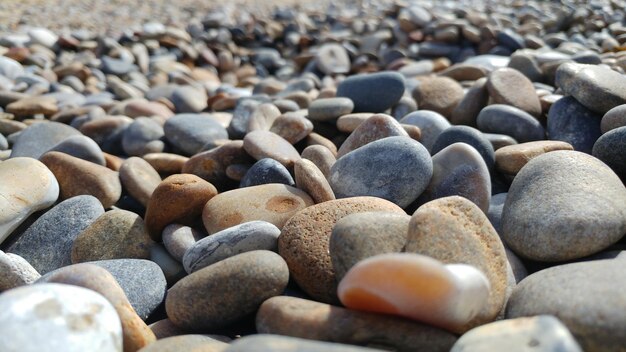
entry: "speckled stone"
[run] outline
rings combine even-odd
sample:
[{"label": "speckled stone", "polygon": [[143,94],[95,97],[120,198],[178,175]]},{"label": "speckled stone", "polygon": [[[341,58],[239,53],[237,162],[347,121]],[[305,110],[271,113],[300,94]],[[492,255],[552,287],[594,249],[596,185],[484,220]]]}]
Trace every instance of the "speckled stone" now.
[{"label": "speckled stone", "polygon": [[86,136],[79,135],[75,135],[69,137],[52,147],[49,151],[55,151],[65,153],[84,160],[92,162],[96,164],[104,166],[105,164],[105,160],[102,151],[96,142],[92,139]]},{"label": "speckled stone", "polygon": [[406,251],[430,256],[447,264],[458,263],[468,264],[474,266],[483,272],[488,279],[491,287],[487,306],[479,312],[477,316],[460,330],[462,331],[494,320],[505,304],[505,298],[507,286],[508,265],[504,247],[497,233],[490,223],[487,217],[475,204],[464,198],[457,196],[436,199],[421,206],[413,215],[410,222],[406,247]]},{"label": "speckled stone", "polygon": [[16,228],[34,212],[47,208],[55,203],[59,194],[59,185],[55,177],[44,164],[32,158],[19,157],[0,162],[0,208],[0,243],[6,239],[11,233]]},{"label": "speckled stone", "polygon": [[354,104],[351,99],[343,97],[338,97],[334,98],[330,98],[318,99],[312,102],[308,109],[308,119],[315,121],[331,121],[343,115],[351,113],[354,108]]},{"label": "speckled stone", "polygon": [[371,142],[388,137],[397,136],[408,136],[407,132],[404,129],[393,117],[385,114],[374,114],[362,123],[351,133],[338,150],[337,155],[337,159],[342,156]]},{"label": "speckled stone", "polygon": [[316,204],[335,199],[334,193],[331,187],[323,173],[320,170],[312,161],[305,159],[299,159],[294,166],[294,171],[297,187],[310,195]]},{"label": "speckled stone", "polygon": [[59,183],[60,187],[60,199],[68,199],[80,195],[91,195],[97,198],[102,204],[104,208],[109,208],[117,202],[121,196],[122,188],[117,172],[113,171],[106,167],[59,152],[49,152],[41,157],[41,161],[52,171]]},{"label": "speckled stone", "polygon": [[495,104],[488,106],[481,110],[477,118],[477,125],[480,130],[487,133],[492,133],[505,134],[510,136],[519,142],[527,142],[545,139],[545,132],[544,128],[538,120],[529,114],[522,110],[512,106],[501,104]]},{"label": "speckled stone", "polygon": [[146,209],[145,219],[146,227],[150,236],[154,240],[160,242],[163,229],[168,225],[172,223],[193,224],[201,213],[205,204],[217,194],[216,188],[211,184],[194,175],[184,174],[170,176],[162,181],[153,192]]},{"label": "speckled stone", "polygon": [[330,171],[329,182],[337,198],[360,196],[375,196],[392,201],[401,207],[405,207],[412,203],[422,192],[428,184],[432,175],[432,162],[427,150],[419,143],[407,137],[388,137],[370,143],[339,158]]},{"label": "speckled stone", "polygon": [[383,351],[377,349],[360,347],[352,345],[324,342],[307,339],[268,334],[255,334],[236,339],[224,352],[252,352],[260,350],[279,352],[313,352],[317,351],[336,352],[370,352]]},{"label": "speckled stone", "polygon": [[582,352],[582,350],[565,325],[552,315],[540,315],[532,317],[524,317],[495,322],[475,328],[461,336],[452,348],[450,352],[495,351],[526,349],[534,349],[542,351]]},{"label": "speckled stone", "polygon": [[457,81],[447,77],[428,77],[419,79],[419,84],[413,92],[413,96],[417,103],[420,109],[434,111],[448,118],[463,98],[464,94],[462,87]]},{"label": "speckled stone", "polygon": [[361,260],[380,254],[402,252],[405,246],[410,216],[398,213],[374,212],[363,212],[349,215],[339,220],[332,229],[329,244],[329,252],[338,283],[343,278],[348,270]]},{"label": "speckled stone", "polygon": [[206,236],[206,234],[190,227],[177,224],[170,224],[163,229],[162,236],[163,244],[171,256],[182,263],[183,257],[186,251],[191,247],[199,240]]},{"label": "speckled stone", "polygon": [[188,155],[192,155],[200,151],[206,144],[219,139],[228,139],[228,134],[225,128],[221,125],[209,115],[197,114],[177,114],[167,120],[163,126],[166,139],[173,145],[181,150]]},{"label": "speckled stone", "polygon": [[148,162],[141,158],[137,157],[130,157],[123,162],[119,170],[119,177],[125,191],[127,192],[135,199],[144,206],[147,206],[154,191],[162,180],[158,173]]},{"label": "speckled stone", "polygon": [[435,142],[441,133],[448,128],[451,127],[450,122],[443,116],[437,112],[425,110],[421,110],[410,113],[400,120],[400,123],[412,125],[419,127],[421,131],[421,137],[420,142],[425,146],[428,151],[432,153],[432,148]]},{"label": "speckled stone", "polygon": [[257,310],[263,301],[271,297],[281,294],[286,287],[289,279],[289,272],[285,262],[278,254],[268,251],[251,251],[234,256],[198,271],[182,279],[169,290],[165,303],[167,314],[174,324],[182,328],[207,330],[226,326]]},{"label": "speckled stone", "polygon": [[23,287],[8,291],[0,296],[0,335],[5,336],[0,343],[0,348],[4,351],[17,351],[30,352],[48,350],[54,350],[72,352],[86,351],[103,352],[122,352],[122,331],[120,320],[111,304],[101,295],[91,290],[75,286],[56,284],[42,284]]},{"label": "speckled stone", "polygon": [[617,308],[622,306],[626,280],[626,273],[623,269],[623,260],[613,259],[561,265],[539,271],[531,275],[517,285],[507,304],[506,318],[514,318],[546,314],[554,315],[568,328],[585,351],[618,351],[623,347],[626,340],[626,323],[625,310]]},{"label": "speckled stone", "polygon": [[268,333],[323,341],[327,341],[366,346],[376,346],[389,350],[404,352],[419,350],[426,350],[436,352],[448,352],[458,337],[444,330],[393,316],[356,311],[300,298],[281,296],[269,299],[262,304],[257,314],[256,327],[258,332],[264,334]]},{"label": "speckled stone", "polygon": [[312,161],[319,169],[326,178],[330,175],[330,170],[336,161],[335,155],[327,148],[321,145],[312,145],[305,148],[302,153],[301,157],[308,160]]},{"label": "speckled stone", "polygon": [[280,231],[277,227],[270,223],[263,221],[251,221],[228,228],[206,237],[193,244],[185,253],[182,262],[185,269],[189,274],[225,259],[246,252],[257,250],[264,250],[277,251],[277,241]]},{"label": "speckled stone", "polygon": [[329,201],[312,206],[300,211],[290,218],[282,229],[279,239],[279,253],[287,262],[292,277],[301,288],[314,299],[325,302],[337,302],[336,290],[337,286],[336,277],[329,252],[329,239],[334,225],[342,218],[351,214],[372,211],[384,211],[404,214],[403,210],[394,204],[383,199],[372,197],[354,197]]},{"label": "speckled stone", "polygon": [[257,220],[266,221],[273,224],[279,228],[283,227],[287,220],[299,211],[314,204],[313,200],[304,192],[296,188],[281,184],[267,184],[232,190],[219,194],[206,203],[202,215],[204,225],[208,233],[212,234],[233,226],[246,222]]},{"label": "speckled stone", "polygon": [[502,222],[503,229],[502,234],[503,239],[514,252],[526,258],[541,261],[562,261],[580,258],[596,253],[608,247],[623,237],[626,231],[626,188],[612,170],[596,158],[583,153],[572,151],[555,151],[534,158],[523,167],[512,182],[504,208]]},{"label": "speckled stone", "polygon": [[404,94],[405,86],[405,79],[400,73],[387,71],[375,73],[351,76],[343,80],[337,87],[337,97],[345,97],[351,99],[354,103],[354,112],[371,112],[376,113],[383,112],[391,107],[399,101]]},{"label": "speckled stone", "polygon": [[8,247],[7,252],[18,254],[28,261],[37,271],[43,274],[55,269],[71,264],[71,249],[74,241],[80,233],[105,212],[101,204],[94,196],[83,195],[70,198],[58,204],[41,216],[23,233],[17,239],[12,245]]},{"label": "speckled stone", "polygon": [[422,204],[435,199],[456,195],[466,198],[476,204],[483,212],[487,213],[491,194],[491,182],[489,170],[481,156],[475,148],[465,143],[454,143],[444,148],[432,157],[433,167],[433,175],[427,187],[417,200]]},{"label": "speckled stone", "polygon": [[191,351],[214,352],[218,352],[225,351],[228,346],[228,344],[205,335],[180,335],[161,339],[139,350],[138,352],[168,352]]},{"label": "speckled stone", "polygon": [[288,168],[292,168],[294,162],[300,159],[299,153],[297,151],[290,143],[275,133],[268,131],[261,131],[259,130],[248,133],[244,138],[243,143],[243,148],[249,155],[258,160],[265,158],[271,158],[276,160]]},{"label": "speckled stone", "polygon": [[520,170],[524,166],[531,160],[539,155],[558,150],[573,150],[573,146],[566,142],[556,141],[535,141],[503,147],[495,151],[496,161],[496,169],[503,173],[511,175],[516,175]]},{"label": "speckled stone", "polygon": [[613,169],[614,172],[624,180],[626,180],[626,126],[611,130],[600,137],[595,143],[593,147],[592,154]]},{"label": "speckled stone", "polygon": [[468,126],[452,126],[441,133],[431,148],[430,152],[434,155],[442,150],[446,147],[455,143],[465,143],[471,146],[479,152],[488,168],[490,171],[495,163],[495,152],[491,144],[482,134],[479,130]]},{"label": "speckled stone", "polygon": [[12,147],[11,157],[29,157],[38,159],[46,152],[60,142],[72,136],[80,135],[79,131],[67,125],[56,122],[49,122],[47,123],[37,123],[28,127],[21,132]]},{"label": "speckled stone", "polygon": [[262,158],[251,166],[241,180],[240,183],[240,188],[272,183],[278,183],[291,186],[295,186],[295,181],[285,166],[279,162],[271,158]]},{"label": "speckled stone", "polygon": [[148,235],[145,227],[144,222],[140,216],[132,212],[118,209],[105,212],[79,234],[74,240],[71,250],[71,255],[72,263],[76,263],[99,260],[128,258],[141,259],[149,258],[149,248],[152,244],[152,240]]},{"label": "speckled stone", "polygon": [[11,253],[5,253],[0,250],[0,292],[6,291],[21,286],[28,285],[39,279],[40,275],[25,259],[18,255]]},{"label": "speckled stone", "polygon": [[557,100],[551,107],[548,114],[547,127],[548,139],[561,141],[569,143],[575,150],[591,154],[593,146],[596,141],[602,134],[600,127],[602,116],[588,109],[577,101],[573,97],[569,96]]},{"label": "speckled stone", "polygon": [[499,104],[503,104],[512,106],[524,111],[533,116],[539,117],[541,113],[541,104],[531,81],[519,71],[513,68],[501,68],[490,72],[486,85],[490,96],[494,103]]}]

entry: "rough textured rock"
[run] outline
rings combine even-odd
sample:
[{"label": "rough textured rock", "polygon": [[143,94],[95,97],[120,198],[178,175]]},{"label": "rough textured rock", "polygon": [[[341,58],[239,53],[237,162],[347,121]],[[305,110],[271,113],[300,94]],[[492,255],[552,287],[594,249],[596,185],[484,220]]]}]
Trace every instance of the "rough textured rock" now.
[{"label": "rough textured rock", "polygon": [[0,292],[12,289],[13,288],[30,284],[37,280],[41,276],[25,259],[18,255],[11,253],[5,253],[0,250]]}]

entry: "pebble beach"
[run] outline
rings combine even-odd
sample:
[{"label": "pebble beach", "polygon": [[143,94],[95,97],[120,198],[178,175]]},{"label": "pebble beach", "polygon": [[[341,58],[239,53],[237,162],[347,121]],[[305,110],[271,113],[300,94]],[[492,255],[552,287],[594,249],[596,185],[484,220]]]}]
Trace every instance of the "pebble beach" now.
[{"label": "pebble beach", "polygon": [[8,0],[0,2],[0,351],[202,352],[365,352],[369,351],[538,352],[626,351],[626,1],[395,0],[281,1],[234,0],[229,2],[200,1]]}]

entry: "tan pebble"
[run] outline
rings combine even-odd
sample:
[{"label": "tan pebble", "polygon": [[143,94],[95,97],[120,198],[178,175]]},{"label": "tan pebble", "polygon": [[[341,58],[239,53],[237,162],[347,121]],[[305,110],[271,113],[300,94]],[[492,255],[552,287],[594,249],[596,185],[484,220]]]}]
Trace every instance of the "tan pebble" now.
[{"label": "tan pebble", "polygon": [[104,152],[103,151],[103,155],[105,160],[105,166],[110,169],[114,171],[119,171],[120,168],[123,162],[123,160],[117,156]]},{"label": "tan pebble", "polygon": [[350,133],[354,131],[358,126],[364,122],[369,118],[375,114],[373,113],[350,113],[352,114],[347,114],[339,117],[336,122],[337,128],[340,132]]},{"label": "tan pebble", "polygon": [[123,162],[119,170],[119,175],[122,185],[127,192],[144,206],[147,206],[149,200],[152,194],[161,181],[161,178],[158,173],[148,162],[141,158],[137,157],[131,157]]},{"label": "tan pebble", "polygon": [[183,173],[193,174],[211,183],[220,190],[230,189],[238,186],[238,182],[233,182],[226,174],[226,168],[233,164],[254,164],[254,159],[249,156],[244,149],[244,142],[240,140],[235,141],[231,141],[208,151],[196,154],[185,163],[182,169]]},{"label": "tan pebble", "polygon": [[329,175],[331,167],[333,166],[336,161],[335,155],[327,148],[321,145],[311,145],[304,149],[301,155],[303,159],[307,159],[313,162],[327,179]]},{"label": "tan pebble", "polygon": [[498,149],[495,154],[496,160],[496,168],[503,173],[511,175],[516,175],[522,167],[528,163],[532,159],[540,155],[557,150],[573,150],[573,147],[569,143],[560,141],[533,141],[535,142],[530,142],[507,146]]},{"label": "tan pebble", "polygon": [[288,168],[293,168],[293,164],[300,159],[300,156],[296,149],[286,140],[273,132],[267,131],[254,131],[249,133],[244,137],[243,146],[246,152],[257,160],[260,160],[264,158],[271,158],[279,162]]},{"label": "tan pebble", "polygon": [[310,195],[316,203],[321,203],[330,200],[334,200],[335,196],[326,178],[315,164],[309,160],[305,159],[301,159],[296,162],[294,167],[295,179],[297,187]]},{"label": "tan pebble", "polygon": [[315,132],[311,132],[306,138],[306,143],[307,147],[309,146],[316,145],[320,145],[326,147],[336,158],[337,152],[337,147],[332,141],[325,137]]},{"label": "tan pebble", "polygon": [[369,143],[383,138],[395,136],[408,136],[407,132],[404,129],[393,117],[385,114],[375,114],[359,125],[348,137],[338,150],[337,157],[338,158],[356,149]]},{"label": "tan pebble", "polygon": [[270,131],[280,136],[292,144],[296,143],[307,137],[313,130],[314,127],[311,121],[297,112],[288,112],[278,117],[274,122],[270,129]]},{"label": "tan pebble", "polygon": [[181,173],[184,165],[190,158],[176,154],[166,153],[148,153],[150,154],[145,154],[142,158],[148,162],[155,170],[161,174],[169,175],[179,173]]},{"label": "tan pebble", "polygon": [[6,112],[19,117],[24,117],[38,114],[42,114],[46,116],[51,116],[58,112],[59,108],[58,107],[56,98],[52,97],[34,96],[36,97],[29,97],[18,100],[11,103],[6,106]]}]

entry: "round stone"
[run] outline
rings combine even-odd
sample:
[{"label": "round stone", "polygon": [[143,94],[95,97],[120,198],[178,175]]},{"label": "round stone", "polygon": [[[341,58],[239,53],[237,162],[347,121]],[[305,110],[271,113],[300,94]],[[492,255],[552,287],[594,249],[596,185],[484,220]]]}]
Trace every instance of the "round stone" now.
[{"label": "round stone", "polygon": [[604,133],[616,128],[626,126],[626,103],[615,107],[610,110],[602,117],[601,124],[601,132]]},{"label": "round stone", "polygon": [[385,114],[376,114],[359,124],[343,143],[337,153],[337,159],[342,156],[371,142],[388,137],[399,136],[407,137],[408,133],[404,129],[393,117]]},{"label": "round stone", "polygon": [[158,153],[164,151],[165,145],[161,139],[164,137],[164,130],[162,126],[153,119],[145,117],[137,117],[124,131],[122,141],[122,146],[125,153],[131,156],[142,156],[149,153]]},{"label": "round stone", "polygon": [[537,272],[529,276],[516,286],[507,304],[506,319],[547,314],[556,316],[568,328],[585,351],[615,350],[616,346],[622,346],[626,338],[626,319],[624,309],[615,309],[623,304],[623,293],[626,288],[626,274],[623,269],[624,261],[619,259],[601,260],[579,263],[560,265]]},{"label": "round stone", "polygon": [[555,151],[534,158],[523,167],[514,179],[508,194],[503,213],[502,223],[503,227],[502,238],[515,253],[527,258],[540,261],[562,261],[580,258],[596,253],[608,247],[623,237],[626,231],[626,189],[614,172],[602,162],[591,156],[576,151]]},{"label": "round stone", "polygon": [[101,149],[95,141],[87,136],[79,135],[74,135],[60,142],[48,151],[55,151],[64,153],[102,166],[106,165],[104,156]]},{"label": "round stone", "polygon": [[592,154],[614,170],[614,172],[624,180],[626,180],[626,126],[611,130],[600,137],[594,144]]},{"label": "round stone", "polygon": [[278,183],[291,186],[295,186],[295,182],[286,167],[277,161],[271,158],[263,158],[252,165],[241,180],[240,184],[240,188],[272,183]]},{"label": "round stone", "polygon": [[421,135],[420,142],[425,146],[428,151],[432,153],[432,148],[435,142],[441,133],[448,128],[451,127],[450,122],[443,116],[437,112],[425,110],[418,110],[407,115],[400,120],[400,123],[412,125],[419,127],[421,131]]},{"label": "round stone", "polygon": [[331,121],[343,115],[351,113],[354,108],[354,104],[351,99],[343,97],[337,97],[333,98],[329,98],[317,99],[310,104],[308,108],[308,119],[315,121]]},{"label": "round stone", "polygon": [[312,161],[319,169],[326,178],[329,176],[331,167],[336,162],[336,158],[331,151],[327,148],[321,145],[312,145],[305,148],[302,153],[302,158]]},{"label": "round stone", "polygon": [[487,105],[489,96],[486,87],[486,78],[479,79],[468,89],[463,98],[452,112],[450,119],[450,123],[457,125],[461,124],[463,125],[476,126],[476,120],[481,110]]},{"label": "round stone", "polygon": [[40,275],[25,259],[18,255],[11,253],[5,253],[0,250],[0,292],[12,289],[16,287],[28,285],[39,279]]},{"label": "round stone", "polygon": [[127,192],[135,199],[144,206],[147,206],[150,198],[155,190],[161,182],[161,178],[157,171],[146,161],[144,159],[137,157],[130,157],[123,162],[119,170],[119,177],[125,191]]},{"label": "round stone", "polygon": [[292,168],[294,162],[301,158],[296,149],[287,141],[278,135],[269,131],[258,130],[248,133],[244,138],[243,147],[248,154],[258,160],[265,158],[272,158],[279,162],[288,168]]},{"label": "round stone", "polygon": [[268,251],[251,251],[234,256],[198,271],[182,279],[168,291],[165,304],[168,317],[175,325],[186,329],[207,330],[226,326],[256,311],[261,304],[267,299],[281,294],[286,287],[289,279],[289,271],[285,262],[278,254]]},{"label": "round stone", "polygon": [[626,78],[624,75],[605,67],[598,65],[590,65],[572,64],[562,65],[557,69],[556,76],[556,84],[567,94],[571,95],[580,103],[590,109],[600,114],[605,114],[611,109],[615,107],[626,103]]},{"label": "round stone", "polygon": [[209,235],[233,226],[246,222],[257,220],[265,221],[273,224],[280,229],[294,214],[303,209],[314,204],[313,200],[304,192],[296,188],[281,184],[266,184],[227,191],[218,195],[205,204],[202,214],[203,223]]},{"label": "round stone", "polygon": [[339,44],[335,43],[326,43],[317,50],[316,59],[317,68],[326,75],[345,74],[349,72],[351,67],[350,59],[345,48]]},{"label": "round stone", "polygon": [[285,113],[277,118],[271,126],[270,131],[278,135],[288,141],[289,143],[294,144],[306,138],[314,129],[313,123],[307,118],[296,113]]},{"label": "round stone", "polygon": [[421,109],[434,111],[448,118],[452,115],[452,112],[461,101],[464,95],[463,89],[457,81],[447,77],[429,77],[427,78],[421,78],[418,85],[413,92],[413,96]]},{"label": "round stone", "polygon": [[207,235],[190,227],[177,224],[172,224],[167,226],[163,229],[162,236],[163,244],[170,255],[178,261],[182,263],[185,252],[199,240]]},{"label": "round stone", "polygon": [[338,302],[336,294],[337,282],[329,251],[329,239],[334,225],[342,218],[348,215],[361,212],[378,211],[396,212],[400,214],[404,214],[403,210],[394,204],[383,199],[372,197],[356,197],[329,201],[311,206],[290,217],[282,230],[279,240],[279,252],[288,264],[292,277],[301,288],[314,299],[324,302]]},{"label": "round stone", "polygon": [[17,157],[4,161],[0,161],[0,206],[0,243],[6,239],[11,233],[16,228],[34,212],[47,208],[55,203],[59,194],[59,185],[54,175],[43,163],[31,158]]},{"label": "round stone", "polygon": [[170,143],[188,155],[192,155],[202,150],[203,146],[216,140],[224,139],[228,139],[228,134],[225,128],[218,122],[209,115],[199,114],[177,114],[167,120],[163,126],[165,137]]},{"label": "round stone", "polygon": [[575,150],[591,154],[593,146],[596,141],[602,134],[600,127],[602,116],[588,109],[577,101],[573,97],[569,96],[557,100],[551,107],[548,114],[547,127],[548,139],[561,141],[569,143]]},{"label": "round stone", "polygon": [[400,100],[404,93],[405,87],[405,81],[403,76],[396,72],[387,72],[374,73],[351,76],[343,80],[337,87],[337,97],[342,97],[349,98],[354,104],[354,112],[371,112],[376,113],[383,112],[390,108]]},{"label": "round stone", "polygon": [[422,192],[428,184],[433,173],[431,157],[423,145],[407,137],[388,137],[370,143],[345,155],[337,160],[331,169],[329,182],[337,198],[360,196],[374,196],[392,201],[401,207],[405,207],[412,203]]},{"label": "round stone", "polygon": [[510,136],[519,142],[527,142],[545,139],[545,132],[544,128],[538,120],[524,111],[513,106],[498,104],[488,106],[481,110],[477,118],[477,125],[480,130],[487,133],[505,134]]},{"label": "round stone", "polygon": [[512,106],[524,111],[533,116],[539,117],[541,113],[541,104],[531,81],[519,71],[513,68],[500,68],[490,73],[486,85],[490,96],[494,103],[499,104],[503,104]]},{"label": "round stone", "polygon": [[297,187],[310,195],[316,204],[335,199],[335,196],[331,187],[323,173],[320,170],[312,161],[305,159],[299,159],[294,166],[294,171]]},{"label": "round stone", "polygon": [[457,196],[436,199],[423,205],[413,214],[409,226],[406,248],[406,252],[410,252],[425,255],[441,261],[446,264],[453,264],[460,263],[474,266],[484,273],[488,280],[491,288],[489,293],[488,304],[478,313],[476,317],[458,329],[464,331],[476,326],[495,320],[505,304],[508,274],[508,265],[504,247],[497,233],[490,223],[487,217],[475,204],[464,198]]},{"label": "round stone", "polygon": [[49,122],[45,123],[37,123],[28,127],[21,132],[12,147],[11,157],[29,157],[38,159],[46,152],[64,140],[72,136],[80,135],[80,132],[74,128],[64,124],[56,122]]},{"label": "round stone", "polygon": [[270,223],[263,221],[251,221],[225,229],[202,239],[193,244],[185,253],[182,262],[186,271],[192,273],[225,259],[246,252],[257,250],[262,250],[277,251],[277,241],[280,231],[277,227]]},{"label": "round stone", "polygon": [[464,143],[470,145],[480,154],[488,168],[490,171],[492,169],[495,163],[495,152],[492,145],[480,131],[474,128],[467,126],[452,126],[441,133],[438,137],[430,150],[431,154],[435,155],[445,148],[455,143]]},{"label": "round stone", "polygon": [[185,164],[189,159],[189,158],[180,155],[169,153],[163,153],[157,152],[143,155],[143,159],[147,161],[155,170],[161,174],[169,175],[178,173],[182,173],[182,170]]},{"label": "round stone", "polygon": [[573,146],[568,143],[559,141],[535,141],[502,147],[495,152],[496,162],[496,169],[503,173],[511,175],[515,175],[531,160],[536,157],[552,151],[561,150],[573,150]]},{"label": "round stone", "polygon": [[5,337],[0,343],[0,348],[4,351],[22,351],[26,352],[47,350],[47,349],[72,352],[86,351],[103,352],[122,352],[122,329],[117,313],[108,301],[98,293],[84,288],[59,284],[43,284],[23,287],[8,291],[0,296],[0,334]]},{"label": "round stone", "polygon": [[191,86],[181,86],[175,88],[172,92],[171,97],[171,101],[174,105],[175,109],[177,113],[197,113],[203,110],[208,106],[206,93],[204,91]]}]

